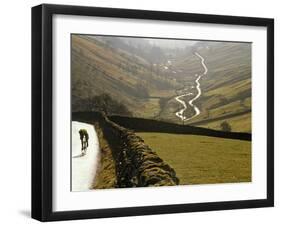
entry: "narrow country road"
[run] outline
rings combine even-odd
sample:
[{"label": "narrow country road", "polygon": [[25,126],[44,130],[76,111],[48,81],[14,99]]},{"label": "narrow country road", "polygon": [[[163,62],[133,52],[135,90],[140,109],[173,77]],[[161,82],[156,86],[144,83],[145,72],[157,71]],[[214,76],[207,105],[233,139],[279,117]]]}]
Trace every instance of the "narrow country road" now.
[{"label": "narrow country road", "polygon": [[[71,191],[85,191],[90,190],[94,180],[99,162],[100,157],[99,154],[99,145],[97,135],[94,126],[89,124],[73,121],[72,124],[72,176]],[[81,143],[79,133],[79,129],[86,129],[89,135],[89,145],[86,152],[86,155],[82,156],[81,153]]]},{"label": "narrow country road", "polygon": [[199,53],[195,52],[194,54],[198,57],[200,58],[202,66],[203,66],[204,70],[203,74],[200,75],[196,74],[195,76],[197,77],[195,81],[196,85],[197,95],[188,102],[189,105],[194,109],[195,113],[194,115],[188,118],[187,119],[184,115],[185,110],[187,109],[187,105],[185,101],[180,99],[181,98],[189,95],[193,95],[193,93],[188,93],[180,95],[176,97],[175,98],[176,101],[180,103],[183,107],[182,109],[175,113],[175,115],[181,119],[183,121],[187,121],[192,119],[199,115],[201,113],[199,108],[195,105],[192,103],[196,100],[201,96],[202,92],[200,86],[200,79],[205,75],[208,73],[208,69],[205,64],[204,61],[205,61],[204,59]]}]

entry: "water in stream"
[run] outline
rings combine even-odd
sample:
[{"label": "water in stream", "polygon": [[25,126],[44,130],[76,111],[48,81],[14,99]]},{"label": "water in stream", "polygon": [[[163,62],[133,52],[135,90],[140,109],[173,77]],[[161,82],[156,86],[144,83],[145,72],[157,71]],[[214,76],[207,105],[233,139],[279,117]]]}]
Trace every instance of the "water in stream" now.
[{"label": "water in stream", "polygon": [[199,53],[195,52],[194,54],[201,60],[201,63],[204,69],[204,71],[203,73],[199,75],[197,74],[195,75],[196,79],[195,81],[196,85],[197,95],[188,102],[188,105],[194,109],[195,114],[190,117],[188,117],[184,116],[184,113],[188,107],[185,101],[180,98],[191,95],[195,95],[194,94],[189,92],[184,94],[178,95],[180,96],[175,97],[175,100],[180,103],[183,107],[182,109],[175,113],[175,115],[183,121],[187,121],[192,119],[199,115],[201,112],[199,108],[194,104],[192,103],[196,100],[201,96],[202,92],[201,88],[200,87],[200,80],[202,77],[203,76],[207,74],[208,70],[204,62],[205,61],[204,59]]}]

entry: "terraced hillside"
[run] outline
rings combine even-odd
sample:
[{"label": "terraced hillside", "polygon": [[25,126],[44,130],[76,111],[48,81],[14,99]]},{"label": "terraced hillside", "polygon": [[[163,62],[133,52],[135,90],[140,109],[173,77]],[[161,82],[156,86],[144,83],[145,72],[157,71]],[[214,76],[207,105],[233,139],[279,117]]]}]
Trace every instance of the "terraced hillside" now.
[{"label": "terraced hillside", "polygon": [[[221,129],[220,125],[223,121],[227,121],[231,126],[233,131],[251,132],[251,43],[236,43],[198,42],[193,48],[204,57],[206,66],[208,67],[208,72],[206,76],[202,77],[201,85],[202,93],[201,97],[196,100],[195,104],[200,108],[201,112],[198,116],[186,123],[216,129]],[[195,86],[192,78],[197,74],[203,73],[203,68],[194,54],[190,53],[179,57],[174,66],[182,72],[177,74],[177,80],[183,85],[182,90],[185,86],[190,92],[194,92]],[[174,118],[172,109],[176,102],[172,99],[167,106],[167,111],[163,112],[162,118]],[[194,113],[189,108],[186,112],[187,116]],[[184,97],[187,103],[192,97],[192,96]]]},{"label": "terraced hillside", "polygon": [[[163,47],[159,48],[145,39],[124,38],[100,36],[72,35],[72,111],[81,111],[98,110],[90,104],[96,96],[107,94],[122,107],[126,107],[125,115],[130,112],[130,116],[153,119],[181,124],[189,124],[213,129],[222,130],[222,123],[227,122],[231,130],[237,132],[251,132],[251,43],[213,42],[198,41],[180,48],[173,49]],[[180,98],[187,103],[198,93],[195,82],[197,76],[204,72],[200,59],[193,53],[197,52],[203,57],[209,72],[199,81],[202,93],[193,103],[200,109],[200,114],[185,123],[175,115],[182,107],[175,97],[187,93],[192,93]],[[188,118],[194,115],[194,108],[187,104],[187,108],[184,112],[184,117]],[[181,40],[181,45],[186,41]]]},{"label": "terraced hillside", "polygon": [[120,102],[128,108],[132,112],[134,116],[143,117],[152,117],[159,113],[159,98],[173,95],[174,91],[178,84],[174,80],[160,76],[151,68],[151,64],[142,58],[119,49],[112,47],[105,42],[99,39],[94,39],[88,36],[72,35],[72,42],[72,107],[74,111],[93,110],[88,108],[87,101],[96,96],[106,93],[116,100]]}]

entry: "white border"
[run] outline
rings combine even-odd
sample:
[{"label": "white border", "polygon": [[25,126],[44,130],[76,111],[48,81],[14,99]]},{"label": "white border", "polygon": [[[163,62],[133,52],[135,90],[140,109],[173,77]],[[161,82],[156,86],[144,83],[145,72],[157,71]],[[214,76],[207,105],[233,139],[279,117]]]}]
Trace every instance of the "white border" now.
[{"label": "white border", "polygon": [[[119,19],[78,16],[57,15],[53,16],[53,211],[79,210],[122,207],[191,203],[239,200],[266,199],[266,94],[266,27],[261,27],[226,25],[219,25],[196,23],[190,23],[126,19]],[[70,128],[70,33],[99,34],[133,36],[159,37],[213,40],[224,40],[253,42],[252,49],[252,129],[252,183],[223,184],[182,186],[154,188],[117,189],[101,190],[96,190],[89,192],[70,192]]]}]

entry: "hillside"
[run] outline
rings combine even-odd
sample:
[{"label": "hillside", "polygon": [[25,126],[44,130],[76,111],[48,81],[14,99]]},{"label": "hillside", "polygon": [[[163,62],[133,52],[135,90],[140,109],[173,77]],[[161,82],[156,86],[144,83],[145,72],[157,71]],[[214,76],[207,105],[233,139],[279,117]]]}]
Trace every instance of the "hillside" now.
[{"label": "hillside", "polygon": [[72,88],[72,105],[73,111],[92,110],[87,108],[86,101],[95,96],[107,93],[113,98],[127,106],[130,111],[136,116],[145,117],[151,117],[158,113],[159,109],[159,98],[150,97],[156,95],[162,97],[171,96],[178,84],[173,80],[162,77],[156,74],[151,68],[151,64],[142,58],[119,49],[114,48],[107,44],[101,40],[90,38],[87,36],[73,35],[72,38]]},{"label": "hillside", "polygon": [[[190,124],[203,127],[221,130],[221,123],[225,121],[230,125],[232,131],[239,132],[251,132],[251,43],[214,42],[202,41],[166,40],[156,41],[159,39],[128,38],[122,37],[100,36],[72,35],[72,111],[86,111],[97,110],[90,104],[96,96],[109,95],[115,105],[125,109],[124,115],[136,117],[153,119],[181,124]],[[195,108],[187,104],[192,99],[198,94],[195,79],[205,71],[199,58],[195,52],[201,55],[209,71],[200,80],[201,95],[193,103],[200,111],[197,117],[191,118],[195,113]],[[176,114],[183,107],[180,101],[185,102],[187,105],[182,117],[191,119],[183,122]],[[109,111],[109,115],[115,113]],[[180,100],[175,99],[180,96]]]},{"label": "hillside", "polygon": [[[208,72],[206,76],[202,77],[201,85],[202,95],[195,103],[201,109],[201,114],[187,123],[195,123],[195,125],[218,129],[220,129],[220,124],[222,120],[218,119],[223,116],[230,116],[225,119],[232,125],[234,131],[251,132],[251,101],[251,44],[247,43],[233,43],[199,42],[192,48],[204,57]],[[190,52],[185,55],[180,56],[174,66],[181,72],[176,74],[177,78],[183,85],[182,89],[187,86],[189,91],[194,92],[195,86],[192,78],[197,74],[203,73],[203,68],[199,63],[195,55]],[[163,112],[162,118],[173,118],[174,116],[171,110],[176,103],[175,100],[171,100],[167,107],[167,111]],[[200,123],[202,121],[208,119],[213,119],[212,122]],[[239,116],[233,116],[237,113],[242,113],[246,113]],[[240,127],[242,122],[246,122],[246,126]],[[184,99],[188,101],[192,98],[188,96]],[[186,113],[191,115],[195,112],[188,111]]]}]

